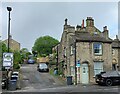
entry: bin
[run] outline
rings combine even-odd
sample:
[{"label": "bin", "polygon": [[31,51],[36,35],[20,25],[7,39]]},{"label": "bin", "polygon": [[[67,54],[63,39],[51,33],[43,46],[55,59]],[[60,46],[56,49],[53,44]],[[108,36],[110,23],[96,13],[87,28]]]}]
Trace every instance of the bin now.
[{"label": "bin", "polygon": [[9,80],[8,89],[9,90],[16,90],[17,86],[17,80]]},{"label": "bin", "polygon": [[57,75],[58,74],[58,70],[54,70],[54,75]]},{"label": "bin", "polygon": [[72,76],[67,76],[67,85],[72,85]]}]

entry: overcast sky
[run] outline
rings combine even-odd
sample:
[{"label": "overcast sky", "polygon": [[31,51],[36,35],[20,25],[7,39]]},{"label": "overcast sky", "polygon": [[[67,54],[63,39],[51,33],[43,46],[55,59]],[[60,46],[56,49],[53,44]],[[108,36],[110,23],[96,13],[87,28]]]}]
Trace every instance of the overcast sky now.
[{"label": "overcast sky", "polygon": [[75,26],[77,25],[81,25],[83,18],[85,21],[87,17],[93,17],[95,25],[100,31],[103,31],[103,27],[106,26],[108,26],[109,32],[110,34],[108,35],[112,38],[116,38],[115,37],[118,33],[118,3],[116,2],[71,2],[46,2],[2,2],[2,40],[3,40],[7,39],[8,17],[8,12],[6,8],[7,6],[11,6],[12,7],[11,16],[11,32],[12,38],[20,43],[21,43],[21,48],[28,48],[30,51],[33,46],[36,39],[40,37],[45,35],[49,35],[59,40],[60,41],[63,30],[63,27],[65,18],[68,18],[68,24]]}]

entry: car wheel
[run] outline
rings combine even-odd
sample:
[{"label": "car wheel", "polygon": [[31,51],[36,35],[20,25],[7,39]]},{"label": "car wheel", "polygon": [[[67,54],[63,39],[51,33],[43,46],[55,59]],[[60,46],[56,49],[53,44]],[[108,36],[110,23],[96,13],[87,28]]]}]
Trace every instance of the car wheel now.
[{"label": "car wheel", "polygon": [[106,82],[107,87],[108,86],[112,86],[113,83],[111,79],[107,79]]}]

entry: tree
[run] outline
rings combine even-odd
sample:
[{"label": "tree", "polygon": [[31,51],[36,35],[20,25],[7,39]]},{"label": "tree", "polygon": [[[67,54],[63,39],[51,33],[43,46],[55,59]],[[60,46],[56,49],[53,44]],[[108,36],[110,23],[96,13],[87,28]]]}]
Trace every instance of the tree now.
[{"label": "tree", "polygon": [[5,43],[1,42],[2,46],[1,45],[2,49],[2,53],[5,52],[7,52],[7,47]]},{"label": "tree", "polygon": [[58,44],[60,42],[52,37],[48,36],[42,36],[44,37],[40,37],[37,39],[36,40],[33,47],[32,46],[32,51],[37,51],[37,53],[41,56],[47,56],[52,53],[52,47]]},{"label": "tree", "polygon": [[22,61],[23,63],[24,59],[28,59],[28,56],[32,54],[27,50],[29,49],[26,48],[22,48],[20,51]]},{"label": "tree", "polygon": [[2,62],[2,54],[5,52],[7,52],[7,48],[5,43],[1,42],[1,39],[0,41],[0,65]]},{"label": "tree", "polygon": [[14,54],[14,62],[13,60],[14,64],[13,62],[13,68],[15,69],[19,69],[20,68],[19,64],[21,63],[21,55],[19,51],[15,51],[13,52]]}]

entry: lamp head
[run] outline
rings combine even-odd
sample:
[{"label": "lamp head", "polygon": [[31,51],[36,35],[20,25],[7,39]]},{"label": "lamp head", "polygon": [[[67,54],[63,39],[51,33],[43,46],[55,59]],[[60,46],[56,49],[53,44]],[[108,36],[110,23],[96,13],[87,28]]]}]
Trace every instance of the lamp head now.
[{"label": "lamp head", "polygon": [[10,11],[13,9],[11,7],[7,7],[7,10]]}]

